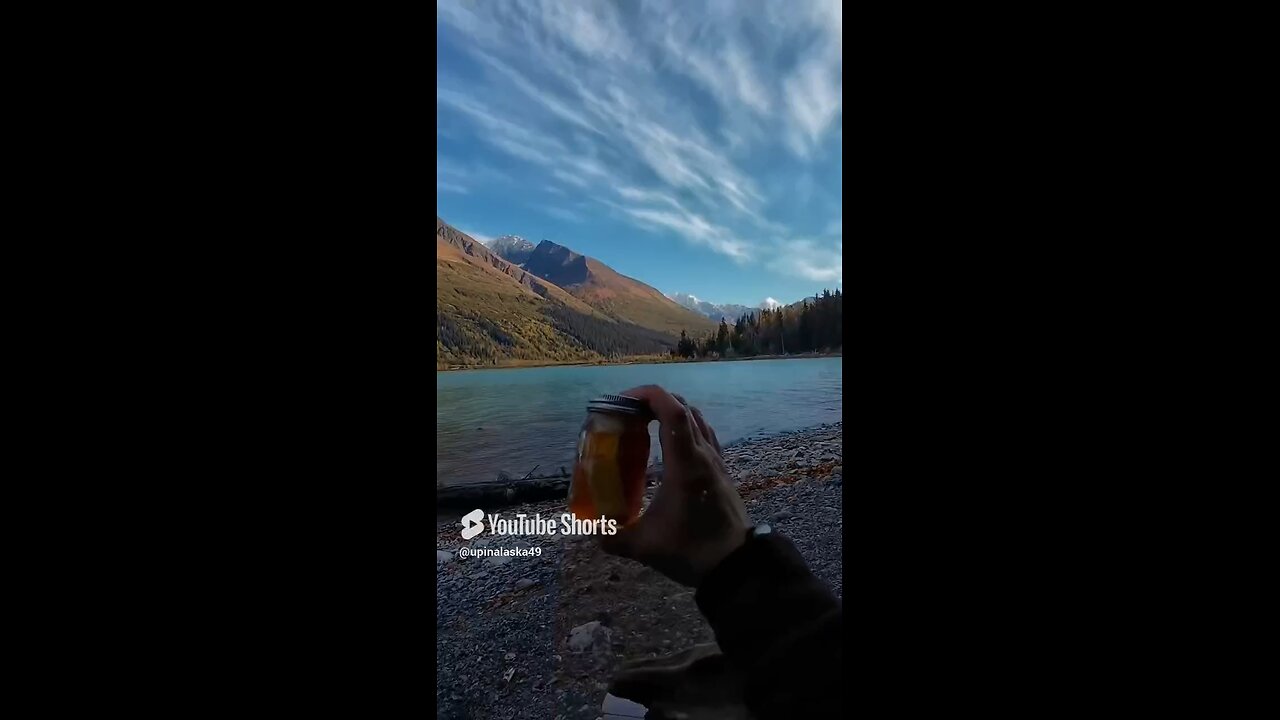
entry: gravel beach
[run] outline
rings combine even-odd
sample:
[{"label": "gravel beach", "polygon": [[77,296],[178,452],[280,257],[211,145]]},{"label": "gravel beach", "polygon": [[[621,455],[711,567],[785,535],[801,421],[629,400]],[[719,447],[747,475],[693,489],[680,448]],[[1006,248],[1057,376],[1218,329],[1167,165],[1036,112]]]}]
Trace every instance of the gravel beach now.
[{"label": "gravel beach", "polygon": [[[636,563],[603,554],[595,537],[536,536],[502,537],[487,534],[464,542],[457,522],[437,525],[437,713],[440,718],[598,718],[610,679],[623,661],[660,657],[715,639],[696,607],[691,591]],[[725,447],[725,463],[738,484],[753,523],[766,522],[793,541],[816,575],[842,598],[842,425],[837,423]],[[558,518],[565,510],[564,499],[486,510],[513,520],[518,513]],[[537,555],[522,557],[458,557],[462,548],[521,547]]]}]

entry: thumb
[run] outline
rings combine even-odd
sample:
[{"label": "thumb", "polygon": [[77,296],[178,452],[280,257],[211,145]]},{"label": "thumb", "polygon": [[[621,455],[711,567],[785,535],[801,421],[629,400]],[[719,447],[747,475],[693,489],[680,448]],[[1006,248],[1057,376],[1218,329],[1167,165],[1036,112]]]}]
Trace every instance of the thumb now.
[{"label": "thumb", "polygon": [[641,535],[643,522],[643,518],[628,528],[620,528],[614,535],[601,535],[601,545],[606,553],[630,559],[637,560],[640,548],[639,539]]}]

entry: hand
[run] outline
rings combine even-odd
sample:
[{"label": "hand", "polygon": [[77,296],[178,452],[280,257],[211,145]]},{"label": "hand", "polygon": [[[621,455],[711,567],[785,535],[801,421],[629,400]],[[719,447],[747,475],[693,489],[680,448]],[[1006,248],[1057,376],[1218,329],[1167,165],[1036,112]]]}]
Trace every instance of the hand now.
[{"label": "hand", "polygon": [[749,524],[747,513],[724,465],[720,446],[714,432],[706,423],[700,411],[657,386],[644,386],[620,393],[646,403],[660,424],[659,434],[664,468],[661,483],[652,502],[640,518],[614,535],[602,537],[603,548],[609,553],[636,560],[683,584],[696,587],[707,573],[745,542]]}]

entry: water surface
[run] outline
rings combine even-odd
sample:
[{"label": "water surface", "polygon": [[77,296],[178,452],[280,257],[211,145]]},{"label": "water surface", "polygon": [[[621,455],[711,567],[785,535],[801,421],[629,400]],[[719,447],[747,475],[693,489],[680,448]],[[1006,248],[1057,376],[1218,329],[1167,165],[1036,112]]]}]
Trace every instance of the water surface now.
[{"label": "water surface", "polygon": [[[723,444],[746,438],[803,428],[840,420],[842,404],[842,358],[593,366],[437,372],[437,478],[447,484],[494,480],[500,470],[519,477],[539,465],[537,474],[572,467],[578,431],[585,417],[587,400],[602,393],[614,393],[643,384],[659,384],[699,407]],[[650,425],[652,454],[659,456],[656,422]]]}]

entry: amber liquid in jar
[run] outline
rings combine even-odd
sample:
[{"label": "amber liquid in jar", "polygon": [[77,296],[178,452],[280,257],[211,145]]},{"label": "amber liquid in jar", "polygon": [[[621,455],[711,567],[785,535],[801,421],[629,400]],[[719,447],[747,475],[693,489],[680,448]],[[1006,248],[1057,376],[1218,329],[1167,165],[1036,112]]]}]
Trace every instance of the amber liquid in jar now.
[{"label": "amber liquid in jar", "polygon": [[[602,517],[616,520],[620,526],[630,523],[640,515],[650,445],[647,410],[639,401],[618,396],[606,396],[592,402],[579,435],[577,454],[569,492],[569,511],[582,520]],[[632,403],[636,412],[624,412]]]}]

